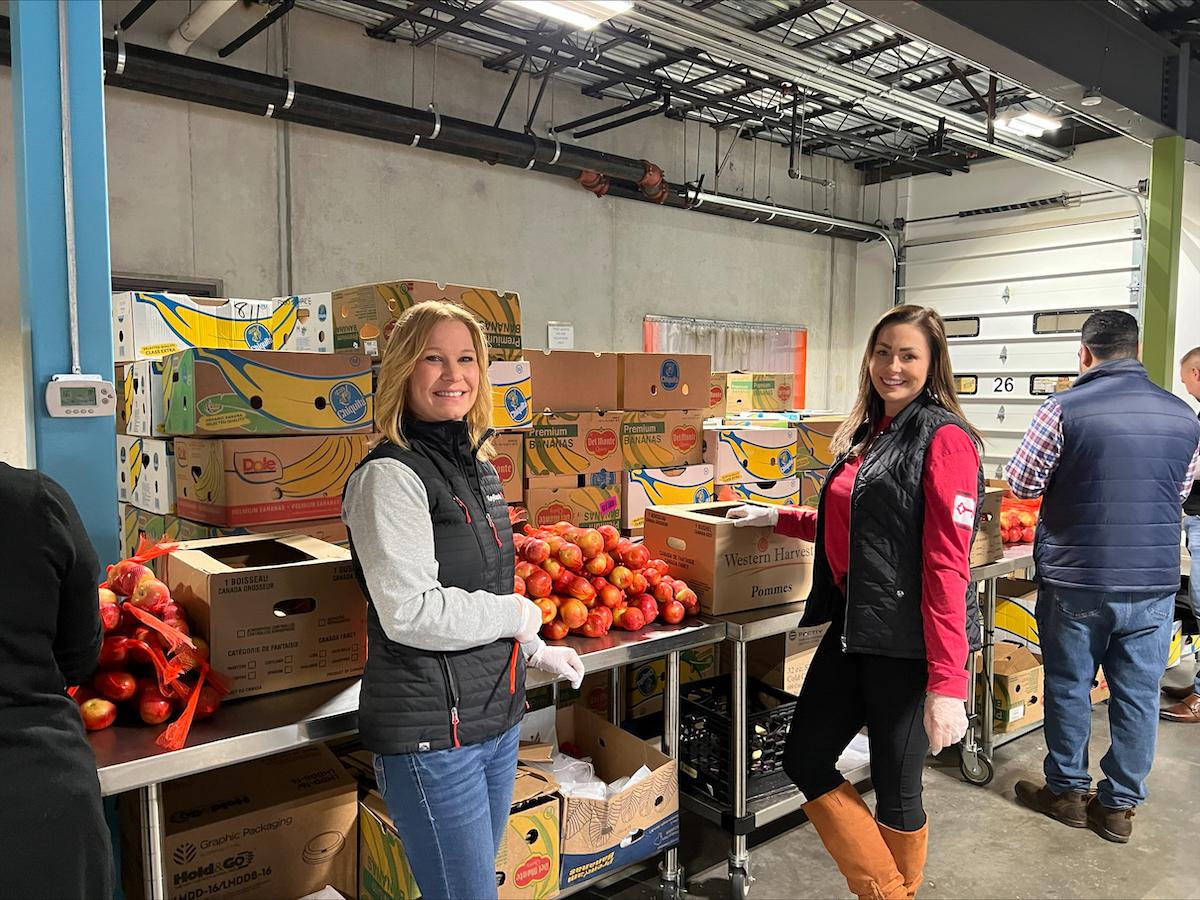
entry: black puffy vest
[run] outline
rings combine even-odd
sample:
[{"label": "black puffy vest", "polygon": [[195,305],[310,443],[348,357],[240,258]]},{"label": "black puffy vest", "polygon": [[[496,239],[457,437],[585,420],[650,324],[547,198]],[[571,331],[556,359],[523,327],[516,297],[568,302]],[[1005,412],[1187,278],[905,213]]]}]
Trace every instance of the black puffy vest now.
[{"label": "black puffy vest", "polygon": [[[918,660],[926,656],[921,610],[923,559],[924,494],[922,485],[926,452],[935,432],[944,425],[965,426],[959,418],[922,395],[905,409],[872,441],[859,468],[851,496],[851,536],[842,639],[846,651]],[[849,457],[843,453],[831,467],[819,500],[813,582],[801,626],[816,625],[830,621],[842,609],[824,548],[824,508],[827,487]],[[982,641],[975,583],[969,581],[966,596],[966,634],[971,650],[979,650]],[[985,479],[979,469],[975,528],[982,506]],[[855,444],[865,435],[865,427],[854,440]]]},{"label": "black puffy vest", "polygon": [[[481,647],[455,652],[423,651],[396,643],[387,638],[373,604],[368,603],[368,654],[360,693],[359,730],[364,746],[377,753],[392,754],[436,750],[475,743],[505,732],[522,718],[525,702],[524,658],[511,638]],[[360,465],[382,457],[398,460],[413,470],[423,482],[428,496],[440,583],[470,591],[487,590],[499,594],[512,594],[514,559],[511,526],[499,479],[492,464],[477,459],[464,422],[425,423],[405,418],[403,425],[408,450],[384,440]],[[364,594],[370,598],[351,534],[350,543],[355,574]]]}]

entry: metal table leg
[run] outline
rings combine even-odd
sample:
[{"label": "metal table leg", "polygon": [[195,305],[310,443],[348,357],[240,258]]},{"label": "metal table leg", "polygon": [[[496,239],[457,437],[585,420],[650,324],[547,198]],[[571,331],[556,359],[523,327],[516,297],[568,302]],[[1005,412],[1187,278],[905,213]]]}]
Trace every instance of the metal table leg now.
[{"label": "metal table leg", "polygon": [[744,642],[732,640],[731,705],[731,775],[732,815],[734,823],[733,845],[729,860],[729,871],[732,895],[736,898],[744,897],[751,883],[748,846],[748,836],[742,833],[738,823],[747,815],[747,778],[748,742],[747,725],[747,668],[746,664],[747,648]]},{"label": "metal table leg", "polygon": [[[984,785],[990,782],[994,773],[990,758],[982,752],[982,745],[984,721],[991,725],[990,701],[990,691],[985,689],[982,702],[978,704],[976,690],[972,681],[966,702],[966,712],[969,725],[961,746],[961,772],[965,780],[975,785]],[[968,670],[971,679],[984,677],[982,672],[976,677],[977,652],[973,652],[969,655]],[[985,638],[981,643],[987,643]]]},{"label": "metal table leg", "polygon": [[992,578],[985,583],[983,616],[984,624],[982,653],[983,654],[984,690],[985,703],[981,723],[981,749],[987,760],[991,763],[994,746],[994,726],[992,712],[995,664],[994,653],[997,595],[996,579]]},{"label": "metal table leg", "polygon": [[621,681],[620,674],[620,667],[610,669],[608,673],[609,685],[609,700],[608,709],[609,721],[615,725],[620,725],[620,705],[619,694]]},{"label": "metal table leg", "polygon": [[[677,759],[680,729],[680,700],[681,682],[680,653],[676,651],[666,655],[666,677],[663,695],[663,729],[661,743],[663,753],[673,759]],[[672,846],[665,851],[660,866],[660,886],[662,897],[666,900],[673,900],[683,894],[686,888],[685,873],[678,859],[678,846]]]},{"label": "metal table leg", "polygon": [[167,890],[164,863],[164,827],[161,788],[160,784],[153,784],[139,790],[139,801],[141,810],[144,893],[145,900],[166,900]]}]

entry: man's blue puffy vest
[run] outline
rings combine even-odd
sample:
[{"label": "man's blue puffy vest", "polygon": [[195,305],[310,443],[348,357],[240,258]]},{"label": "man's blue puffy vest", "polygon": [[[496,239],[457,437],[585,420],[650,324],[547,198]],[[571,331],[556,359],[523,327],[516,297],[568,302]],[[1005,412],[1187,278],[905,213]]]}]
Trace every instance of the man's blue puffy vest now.
[{"label": "man's blue puffy vest", "polygon": [[1106,592],[1171,592],[1180,586],[1181,487],[1200,438],[1200,424],[1184,401],[1153,384],[1141,364],[1132,358],[1102,363],[1078,378],[1071,388],[1055,396],[1062,409],[1063,445],[1060,461],[1047,486],[1034,546],[1038,580],[1055,585]]}]

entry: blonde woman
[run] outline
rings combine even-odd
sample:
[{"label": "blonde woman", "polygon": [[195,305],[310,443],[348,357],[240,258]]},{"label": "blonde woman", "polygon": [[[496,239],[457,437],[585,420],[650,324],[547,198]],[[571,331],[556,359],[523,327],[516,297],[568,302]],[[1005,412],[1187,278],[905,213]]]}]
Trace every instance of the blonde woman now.
[{"label": "blonde woman", "polygon": [[[967,647],[979,645],[978,605],[969,578],[969,553],[984,485],[979,459],[980,435],[966,421],[956,395],[943,322],[933,309],[900,305],[877,321],[864,351],[857,402],[832,444],[837,456],[820,496],[818,510],[745,507],[731,511],[741,525],[772,525],[777,532],[817,543],[813,582],[801,625],[829,624],[798,697],[783,766],[807,798],[804,809],[856,896],[878,900],[913,897],[922,880],[928,833],[920,783],[925,755],[961,740],[966,729]],[[840,754],[862,727],[867,726],[876,806],[875,816],[835,767]]]},{"label": "blonde woman", "polygon": [[377,383],[376,421],[385,438],[348,479],[341,514],[349,530],[356,577],[368,597],[368,657],[360,694],[359,728],[364,745],[375,753],[376,777],[423,896],[431,898],[496,898],[494,861],[511,803],[526,665],[568,678],[578,688],[584,666],[571,648],[545,645],[538,636],[542,616],[534,602],[513,593],[514,552],[510,524],[498,477],[490,462],[491,406],[485,336],[469,312],[450,303],[433,301],[416,304],[402,316],[390,338]]}]

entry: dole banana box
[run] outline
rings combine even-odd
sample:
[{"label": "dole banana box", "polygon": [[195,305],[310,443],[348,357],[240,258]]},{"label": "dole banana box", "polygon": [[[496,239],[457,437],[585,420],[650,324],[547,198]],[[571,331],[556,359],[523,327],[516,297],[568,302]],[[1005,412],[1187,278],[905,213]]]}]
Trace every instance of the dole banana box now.
[{"label": "dole banana box", "polygon": [[540,527],[552,525],[561,521],[567,521],[579,527],[596,527],[606,524],[619,528],[621,521],[621,498],[620,489],[617,485],[603,486],[559,487],[553,476],[549,485],[544,485],[539,478],[527,479],[524,500],[530,523]]},{"label": "dole banana box", "polygon": [[716,496],[719,501],[744,502],[775,505],[797,506],[800,484],[799,478],[793,477],[771,482],[757,482],[737,484],[723,484],[717,489]]},{"label": "dole banana box", "polygon": [[577,413],[535,413],[525,441],[525,477],[584,474],[606,470],[613,471],[621,468],[620,435],[621,419],[618,413],[581,412]]},{"label": "dole banana box", "polygon": [[166,428],[169,434],[218,436],[255,435],[343,434],[371,431],[373,423],[373,396],[370,358],[361,354],[273,353],[196,348],[173,354],[164,361],[163,386],[166,409]]},{"label": "dole banana box", "polygon": [[618,403],[620,408],[630,410],[707,410],[709,403],[709,385],[712,356],[698,354],[622,353],[618,357],[617,373],[618,383]]},{"label": "dole banana box", "polygon": [[307,332],[298,327],[306,305],[298,298],[271,300],[191,297],[180,294],[153,292],[117,292],[112,295],[114,358],[116,362],[130,362],[141,359],[158,358],[192,347],[241,350],[291,350],[299,352],[329,351],[310,338]]},{"label": "dole banana box", "polygon": [[493,438],[495,456],[490,460],[500,479],[505,500],[509,503],[520,503],[523,495],[524,453],[525,435],[519,432],[501,432]]},{"label": "dole banana box", "polygon": [[516,293],[485,288],[418,280],[400,280],[354,286],[316,294],[299,295],[295,298],[316,309],[327,306],[333,321],[333,344],[335,350],[362,353],[372,357],[380,357],[399,316],[413,305],[428,300],[444,300],[466,308],[479,320],[487,339],[490,361],[518,360],[522,357],[520,301]]},{"label": "dole banana box", "polygon": [[621,412],[620,440],[623,467],[627,469],[648,468],[662,468],[697,465],[702,462],[702,411],[684,411],[637,412],[631,411]]},{"label": "dole banana box", "polygon": [[530,367],[525,361],[499,361],[488,364],[488,376],[491,386],[493,417],[493,426],[498,429],[519,429],[528,428],[532,421],[532,395]]},{"label": "dole banana box", "polygon": [[825,469],[831,466],[836,459],[831,447],[832,439],[844,421],[842,417],[822,417],[805,418],[794,426],[797,432],[796,454],[796,470],[817,469]]},{"label": "dole banana box", "polygon": [[643,528],[646,507],[702,503],[709,502],[714,496],[713,469],[711,465],[700,465],[671,468],[644,468],[628,470],[622,473],[622,507],[621,528],[638,529]]},{"label": "dole banana box", "polygon": [[173,442],[169,440],[149,438],[132,435],[117,435],[118,501],[158,514],[172,514],[176,512],[175,463]]},{"label": "dole banana box", "polygon": [[339,517],[342,493],[349,476],[368,452],[368,435],[331,435],[249,439],[177,438],[175,444],[175,476],[179,491],[179,516],[192,521],[225,527],[245,527]]},{"label": "dole banana box", "polygon": [[772,481],[790,478],[795,474],[794,455],[797,432],[793,429],[767,428],[719,428],[704,430],[704,461],[714,466],[714,480],[718,485]]}]

